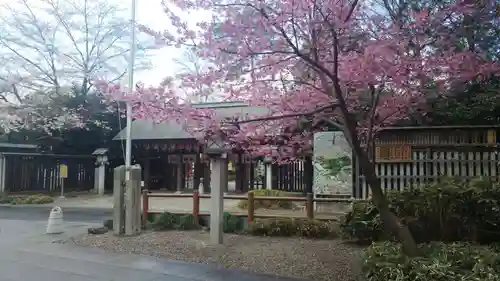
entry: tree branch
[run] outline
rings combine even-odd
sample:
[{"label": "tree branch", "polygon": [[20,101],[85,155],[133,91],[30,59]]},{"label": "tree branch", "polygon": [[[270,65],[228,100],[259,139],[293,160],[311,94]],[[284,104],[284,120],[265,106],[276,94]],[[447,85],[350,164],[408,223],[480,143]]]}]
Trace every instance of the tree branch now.
[{"label": "tree branch", "polygon": [[236,125],[246,123],[256,122],[261,121],[269,121],[282,119],[299,117],[304,116],[308,116],[313,115],[326,110],[329,109],[333,109],[337,107],[337,103],[333,103],[325,106],[320,107],[314,110],[304,113],[290,114],[275,116],[251,119],[246,120],[229,122]]}]

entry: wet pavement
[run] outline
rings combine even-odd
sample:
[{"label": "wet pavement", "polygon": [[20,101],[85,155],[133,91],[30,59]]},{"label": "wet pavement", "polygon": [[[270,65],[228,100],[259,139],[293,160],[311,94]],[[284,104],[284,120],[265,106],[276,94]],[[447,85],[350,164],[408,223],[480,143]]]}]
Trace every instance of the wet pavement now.
[{"label": "wet pavement", "polygon": [[[93,219],[78,222],[65,220],[65,233],[57,235],[45,235],[46,220],[42,220],[42,215],[28,212],[24,213],[22,209],[10,211],[0,208],[0,281],[92,281],[226,281],[234,280],[243,281],[290,281],[295,279],[256,275],[244,271],[234,270],[199,264],[194,264],[151,257],[127,254],[119,254],[107,252],[100,249],[79,247],[69,243],[61,243],[74,235],[85,233],[87,228],[99,225],[96,221],[101,221],[105,215],[91,214],[77,216],[73,214],[75,218],[87,217]],[[9,219],[5,219],[7,212],[11,213]]]}]

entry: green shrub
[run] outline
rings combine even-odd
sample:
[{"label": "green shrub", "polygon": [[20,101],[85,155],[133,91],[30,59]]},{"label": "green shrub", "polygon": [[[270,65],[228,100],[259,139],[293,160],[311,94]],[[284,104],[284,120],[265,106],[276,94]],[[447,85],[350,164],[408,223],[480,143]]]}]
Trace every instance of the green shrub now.
[{"label": "green shrub", "polygon": [[226,233],[233,233],[241,231],[243,227],[243,224],[241,218],[234,216],[230,213],[228,212],[224,212],[223,217],[223,232]]},{"label": "green shrub", "polygon": [[[270,200],[254,200],[254,208],[257,209],[261,208],[266,209],[292,209],[294,205],[292,201]],[[277,190],[260,189],[258,190],[253,190],[248,192],[253,194],[257,197],[291,197],[295,195],[294,193],[290,193]],[[248,209],[248,200],[242,200],[238,202],[238,208],[243,209]]]},{"label": "green shrub", "polygon": [[153,230],[157,231],[172,230],[192,230],[196,228],[194,217],[192,214],[176,214],[165,212],[164,213],[157,215],[154,219],[150,226]]},{"label": "green shrub", "polygon": [[157,216],[151,225],[152,229],[158,231],[167,230],[171,230],[176,229],[176,228],[179,223],[179,215],[174,214],[167,212],[166,212]]},{"label": "green shrub", "polygon": [[382,226],[378,212],[374,205],[367,201],[360,201],[352,204],[352,209],[343,217],[341,225],[341,233],[344,238],[355,240],[360,243],[365,243],[369,244],[373,241],[377,241],[381,239],[382,231]]},{"label": "green shrub", "polygon": [[249,225],[248,232],[249,234],[259,236],[294,236],[312,238],[337,238],[337,228],[334,223],[327,221],[323,221],[303,219],[283,218],[270,218],[268,219],[257,219]]},{"label": "green shrub", "polygon": [[[468,183],[453,179],[449,179],[442,182],[407,188],[400,192],[391,192],[387,194],[391,210],[408,225],[417,242],[440,241],[471,241],[481,243],[487,243],[500,240],[500,184],[489,181],[478,179]],[[378,212],[371,202],[359,202],[354,204],[352,210],[344,216],[341,226],[343,236],[356,241],[376,241],[386,238],[383,233]]]},{"label": "green shrub", "polygon": [[400,245],[392,242],[379,242],[373,244],[362,252],[362,265],[364,280],[369,281],[386,281],[390,280],[405,281],[428,281],[433,280],[446,281],[469,280],[496,281],[500,280],[500,255],[496,248],[484,246],[477,246],[466,243],[458,243],[448,244],[438,243],[422,244],[418,246],[422,256],[415,258],[408,257],[402,253]]},{"label": "green shrub", "polygon": [[179,222],[177,226],[176,225],[176,229],[183,230],[191,230],[196,228],[195,220],[193,215],[191,214],[187,214],[185,215],[181,215],[179,218]]},{"label": "green shrub", "polygon": [[10,203],[15,205],[26,204],[47,204],[55,202],[53,201],[55,200],[51,197],[46,195],[38,194],[34,195],[14,197]]}]

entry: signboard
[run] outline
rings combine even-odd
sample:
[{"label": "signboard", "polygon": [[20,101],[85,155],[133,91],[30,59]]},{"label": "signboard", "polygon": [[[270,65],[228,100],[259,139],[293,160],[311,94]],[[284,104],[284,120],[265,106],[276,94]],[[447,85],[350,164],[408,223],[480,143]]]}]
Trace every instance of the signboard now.
[{"label": "signboard", "polygon": [[68,176],[68,166],[65,164],[60,164],[59,167],[59,177],[62,178],[67,178]]},{"label": "signboard", "polygon": [[152,150],[159,152],[178,153],[195,153],[199,152],[199,145],[197,144],[185,143],[176,143],[178,144],[172,143],[138,143],[133,145],[133,147],[137,149]]},{"label": "signboard", "polygon": [[376,145],[375,151],[376,161],[384,160],[393,161],[410,161],[412,158],[412,150],[410,145]]},{"label": "signboard", "polygon": [[487,142],[489,145],[493,145],[497,143],[497,138],[496,131],[494,130],[488,130],[487,137]]},{"label": "signboard", "polygon": [[314,192],[321,195],[346,194],[352,193],[353,187],[353,171],[352,150],[347,140],[342,132],[319,132],[314,135],[313,163],[314,169],[314,179],[313,184]]}]

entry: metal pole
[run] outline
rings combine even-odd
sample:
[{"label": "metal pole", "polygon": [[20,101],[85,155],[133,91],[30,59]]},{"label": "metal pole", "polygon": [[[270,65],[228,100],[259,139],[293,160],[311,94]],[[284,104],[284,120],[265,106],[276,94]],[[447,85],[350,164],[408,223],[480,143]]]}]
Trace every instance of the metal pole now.
[{"label": "metal pole", "polygon": [[64,188],[65,178],[61,178],[61,193],[60,198],[65,198],[64,193]]},{"label": "metal pole", "polygon": [[[128,77],[129,81],[129,94],[131,94],[135,87],[134,84],[134,68],[136,37],[136,0],[132,0],[130,28],[131,28],[131,32],[130,51]],[[126,153],[125,151],[126,180],[130,180],[130,176],[131,160],[132,157],[131,152],[131,136],[132,114],[132,105],[127,101],[126,114],[127,112],[126,129]]]}]

